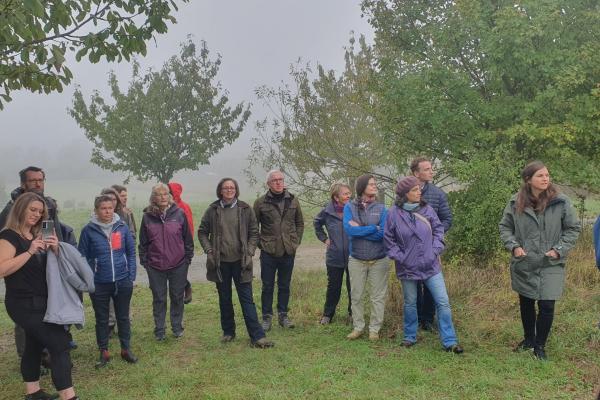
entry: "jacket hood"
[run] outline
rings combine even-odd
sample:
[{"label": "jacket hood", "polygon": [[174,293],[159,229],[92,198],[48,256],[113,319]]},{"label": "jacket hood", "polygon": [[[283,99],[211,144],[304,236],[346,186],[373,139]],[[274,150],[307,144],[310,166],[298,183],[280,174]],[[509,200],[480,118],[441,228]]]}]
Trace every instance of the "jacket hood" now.
[{"label": "jacket hood", "polygon": [[21,187],[17,187],[12,191],[10,195],[12,200],[15,201],[20,195],[24,193],[24,191]]},{"label": "jacket hood", "polygon": [[183,191],[183,188],[181,184],[174,182],[169,182],[168,185],[170,189],[174,201],[177,203],[181,202],[181,195]]},{"label": "jacket hood", "polygon": [[109,228],[111,227],[121,220],[118,214],[114,212],[112,222],[106,223],[100,222],[95,214],[91,216],[90,222],[102,228]]}]

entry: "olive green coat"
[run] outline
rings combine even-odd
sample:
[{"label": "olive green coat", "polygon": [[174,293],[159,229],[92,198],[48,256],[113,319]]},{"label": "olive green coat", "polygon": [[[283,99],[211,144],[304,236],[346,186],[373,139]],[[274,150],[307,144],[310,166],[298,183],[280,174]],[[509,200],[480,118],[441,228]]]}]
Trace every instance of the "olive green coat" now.
[{"label": "olive green coat", "polygon": [[[502,219],[499,224],[500,236],[506,248],[511,252],[518,247],[522,247],[526,253],[525,257],[516,258],[513,254],[510,263],[512,287],[518,293],[528,298],[536,300],[556,300],[562,295],[565,277],[565,260],[568,253],[575,244],[581,228],[569,198],[563,194],[559,194],[555,199],[551,200],[542,214],[537,215],[531,208],[527,208],[521,213],[516,213],[516,194],[509,202],[504,211]],[[552,259],[544,255],[553,248],[559,255],[559,259]]]},{"label": "olive green coat", "polygon": [[301,241],[303,235],[304,227],[303,215],[297,198],[285,189],[284,202],[282,210],[269,191],[264,195],[258,198],[254,204],[254,211],[258,222],[260,226],[260,233],[259,248],[269,254],[275,257],[280,257],[286,255],[295,255],[295,252]]},{"label": "olive green coat", "polygon": [[[207,256],[206,269],[207,267],[207,280],[219,283],[223,281],[220,266],[220,261],[222,233],[219,222],[221,218],[220,215],[223,210],[218,200],[211,204],[203,215],[198,232],[198,237],[201,245]],[[253,210],[247,203],[238,200],[236,207],[238,212],[239,226],[239,236],[242,247],[241,264],[241,276],[240,281],[243,283],[251,282],[253,278],[253,263],[252,258],[256,250],[258,239],[258,229],[256,219]]]}]

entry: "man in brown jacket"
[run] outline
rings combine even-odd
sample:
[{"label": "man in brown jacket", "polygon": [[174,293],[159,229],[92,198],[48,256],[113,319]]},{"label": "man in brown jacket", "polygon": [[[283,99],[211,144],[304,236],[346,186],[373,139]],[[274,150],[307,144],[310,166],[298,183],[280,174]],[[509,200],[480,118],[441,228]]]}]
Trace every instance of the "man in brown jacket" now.
[{"label": "man in brown jacket", "polygon": [[267,175],[267,185],[269,189],[266,194],[257,199],[254,204],[254,209],[260,228],[260,236],[259,247],[261,251],[260,257],[262,286],[261,302],[262,306],[262,324],[265,331],[271,330],[273,311],[272,305],[276,273],[278,290],[277,301],[278,320],[280,325],[285,328],[293,328],[294,324],[288,317],[288,307],[290,291],[290,285],[294,263],[295,252],[301,241],[304,228],[303,216],[298,199],[285,188],[284,175],[280,170],[272,170]]}]

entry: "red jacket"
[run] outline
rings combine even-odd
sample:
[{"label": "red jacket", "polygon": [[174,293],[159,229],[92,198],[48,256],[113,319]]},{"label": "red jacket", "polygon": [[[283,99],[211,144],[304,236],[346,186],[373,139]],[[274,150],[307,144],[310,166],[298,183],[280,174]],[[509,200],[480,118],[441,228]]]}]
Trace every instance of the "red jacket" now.
[{"label": "red jacket", "polygon": [[174,201],[176,205],[184,211],[192,237],[193,239],[194,234],[194,230],[193,215],[190,207],[188,203],[184,202],[181,198],[181,194],[183,190],[183,188],[181,184],[173,182],[168,183]]}]

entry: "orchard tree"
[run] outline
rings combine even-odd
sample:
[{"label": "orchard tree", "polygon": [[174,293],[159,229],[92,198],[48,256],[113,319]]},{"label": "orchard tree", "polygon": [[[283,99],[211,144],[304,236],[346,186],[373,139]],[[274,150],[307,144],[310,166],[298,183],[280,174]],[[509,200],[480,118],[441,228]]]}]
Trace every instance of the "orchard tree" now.
[{"label": "orchard tree", "polygon": [[177,171],[185,169],[196,169],[199,165],[208,164],[210,157],[238,138],[250,115],[249,106],[242,103],[230,107],[227,91],[215,80],[221,63],[221,56],[211,59],[205,41],[201,46],[197,55],[195,43],[190,39],[181,46],[180,54],[169,59],[159,71],[152,71],[142,74],[138,62],[134,63],[132,80],[126,93],[122,92],[114,73],[110,74],[109,81],[113,103],[109,105],[96,91],[87,105],[79,88],[75,91],[73,105],[69,112],[83,130],[88,138],[94,145],[91,161],[103,168],[112,171],[124,171],[142,181],[153,179],[167,183]]},{"label": "orchard tree", "polygon": [[[77,62],[86,56],[91,63],[96,63],[103,59],[110,61],[129,60],[135,54],[146,55],[146,42],[159,34],[167,32],[167,23],[176,21],[172,13],[177,10],[176,0],[1,0],[0,6],[0,110],[4,102],[11,101],[10,92],[23,89],[35,92],[49,93],[55,91],[62,92],[63,86],[71,82],[72,74],[64,59],[70,54],[74,54]],[[187,2],[190,0],[177,0],[177,2]]]}]

